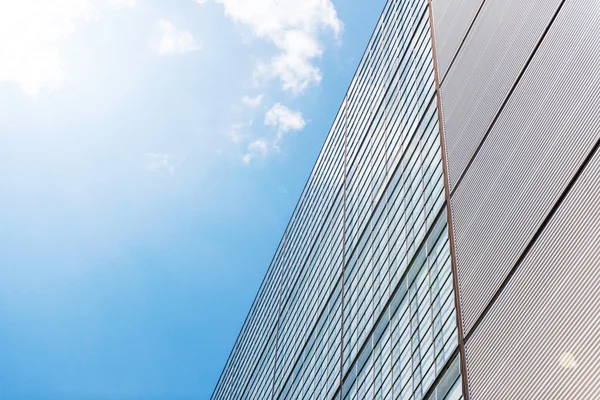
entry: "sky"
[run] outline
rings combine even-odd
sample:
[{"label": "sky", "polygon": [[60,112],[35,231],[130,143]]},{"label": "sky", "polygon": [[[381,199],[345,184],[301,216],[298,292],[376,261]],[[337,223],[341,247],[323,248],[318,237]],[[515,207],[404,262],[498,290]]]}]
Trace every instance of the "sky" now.
[{"label": "sky", "polygon": [[214,387],[322,145],[382,9],[382,0],[0,0],[0,399],[70,400],[137,399],[208,399]]}]

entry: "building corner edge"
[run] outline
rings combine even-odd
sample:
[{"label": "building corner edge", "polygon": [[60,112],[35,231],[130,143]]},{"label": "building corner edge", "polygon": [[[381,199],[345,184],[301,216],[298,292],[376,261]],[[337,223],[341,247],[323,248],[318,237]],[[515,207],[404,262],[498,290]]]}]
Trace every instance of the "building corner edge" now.
[{"label": "building corner edge", "polygon": [[432,55],[436,96],[439,131],[440,135],[446,204],[448,231],[453,279],[453,284],[458,337],[458,344],[460,369],[463,395],[464,400],[469,400],[469,392],[465,349],[464,334],[462,322],[462,318],[458,277],[453,226],[452,219],[451,194],[449,181],[448,166],[444,129],[440,83],[437,55],[433,9],[432,0],[427,0],[429,22],[430,26]]}]

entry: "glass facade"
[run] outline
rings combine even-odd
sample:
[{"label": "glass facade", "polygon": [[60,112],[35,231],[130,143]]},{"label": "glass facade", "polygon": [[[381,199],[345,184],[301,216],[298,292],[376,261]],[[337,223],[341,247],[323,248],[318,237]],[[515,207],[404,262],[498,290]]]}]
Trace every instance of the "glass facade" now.
[{"label": "glass facade", "polygon": [[444,186],[444,180],[428,4],[426,0],[389,0],[384,10],[345,98],[213,394],[212,399],[463,399],[457,352],[458,344]]}]

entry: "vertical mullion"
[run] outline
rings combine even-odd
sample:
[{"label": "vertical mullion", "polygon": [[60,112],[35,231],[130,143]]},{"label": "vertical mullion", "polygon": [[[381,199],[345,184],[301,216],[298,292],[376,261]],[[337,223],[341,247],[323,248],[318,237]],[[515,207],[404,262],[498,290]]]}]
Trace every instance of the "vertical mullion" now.
[{"label": "vertical mullion", "polygon": [[448,232],[450,250],[455,302],[455,308],[458,336],[458,343],[463,394],[464,400],[469,400],[469,395],[463,330],[457,267],[451,204],[451,194],[449,184],[448,168],[443,119],[439,72],[436,48],[435,32],[432,0],[428,0],[429,18],[432,50],[435,87],[437,102],[438,121],[441,145],[442,160],[444,175],[444,184],[446,201]]}]

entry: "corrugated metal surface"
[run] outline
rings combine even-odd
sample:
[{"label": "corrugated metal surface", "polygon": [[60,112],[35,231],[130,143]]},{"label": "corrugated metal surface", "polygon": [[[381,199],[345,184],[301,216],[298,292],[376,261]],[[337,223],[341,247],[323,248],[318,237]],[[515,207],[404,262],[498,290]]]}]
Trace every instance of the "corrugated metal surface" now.
[{"label": "corrugated metal surface", "polygon": [[562,0],[487,0],[484,5],[452,67],[442,84],[442,92],[444,105],[445,133],[447,142],[449,177],[451,188],[454,187],[513,86],[560,4]]},{"label": "corrugated metal surface", "polygon": [[436,38],[438,62],[440,77],[444,76],[451,62],[466,34],[480,6],[484,0],[432,0]]},{"label": "corrugated metal surface", "polygon": [[597,153],[571,190],[563,203],[494,304],[492,308],[467,342],[466,350],[471,400],[518,399],[585,399],[596,400],[600,398],[600,234],[600,153]]},{"label": "corrugated metal surface", "polygon": [[460,294],[465,335],[469,333],[474,323],[495,293],[535,232],[566,186],[600,134],[600,39],[600,3],[596,0],[567,0],[483,146],[453,196],[452,202]]}]

